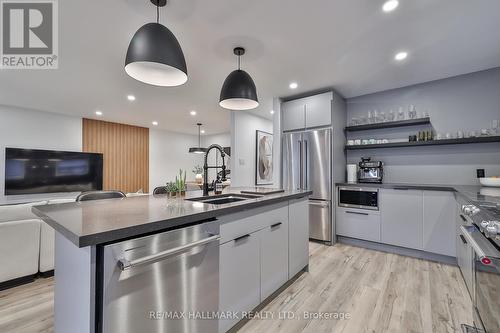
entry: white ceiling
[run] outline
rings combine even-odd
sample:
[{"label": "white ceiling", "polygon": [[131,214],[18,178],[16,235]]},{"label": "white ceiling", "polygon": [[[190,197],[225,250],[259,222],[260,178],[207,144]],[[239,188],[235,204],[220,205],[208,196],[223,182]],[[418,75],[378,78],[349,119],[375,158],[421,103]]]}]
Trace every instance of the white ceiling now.
[{"label": "white ceiling", "polygon": [[[163,12],[162,22],[174,32],[183,48],[188,66],[189,80],[185,86],[166,88],[149,86],[129,78],[123,70],[124,60],[129,41],[136,30],[143,24],[154,19],[155,10],[148,0],[60,0],[59,5],[59,70],[4,70],[0,72],[0,104],[10,105],[94,118],[96,108],[104,112],[102,119],[150,127],[152,120],[158,120],[160,128],[195,134],[197,121],[204,122],[207,134],[229,131],[229,112],[217,106],[220,89],[227,74],[235,68],[236,60],[232,52],[233,47],[240,45],[248,49],[241,66],[252,75],[257,86],[261,105],[254,113],[270,118],[273,95],[281,97],[331,86],[347,97],[354,96],[500,66],[500,0],[400,0],[400,5],[394,12],[384,13],[381,9],[384,0],[306,0],[273,0],[259,1],[237,0],[170,0]],[[398,64],[392,58],[399,49],[409,51],[408,59]],[[293,91],[287,87],[291,81],[299,82],[299,88]],[[130,93],[138,99],[132,103],[125,98]],[[199,113],[195,118],[188,114],[192,108]]]}]

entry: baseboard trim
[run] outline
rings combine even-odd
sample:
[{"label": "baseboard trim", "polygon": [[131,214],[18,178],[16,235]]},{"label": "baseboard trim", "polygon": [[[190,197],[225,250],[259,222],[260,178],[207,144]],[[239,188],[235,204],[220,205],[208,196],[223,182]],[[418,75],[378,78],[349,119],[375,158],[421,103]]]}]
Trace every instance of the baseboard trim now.
[{"label": "baseboard trim", "polygon": [[412,249],[396,246],[363,240],[342,236],[338,236],[337,241],[341,243],[354,246],[366,248],[379,251],[384,252],[392,253],[405,256],[437,262],[452,265],[457,266],[457,261],[455,257],[432,253],[424,251]]},{"label": "baseboard trim", "polygon": [[30,275],[22,277],[21,277],[6,281],[0,283],[0,291],[16,287],[25,284],[29,283],[34,282],[37,275],[38,274],[32,274],[34,275]]},{"label": "baseboard trim", "polygon": [[42,278],[46,278],[53,277],[54,275],[54,270],[50,270],[45,272],[40,272],[39,274]]},{"label": "baseboard trim", "polygon": [[[309,264],[300,271],[277,290],[269,296],[250,312],[254,312],[255,313],[261,311],[264,307],[270,303],[287,288],[292,284],[303,274],[309,271]],[[237,323],[225,333],[234,333],[238,331],[247,323],[252,319],[249,318],[244,318]]]}]

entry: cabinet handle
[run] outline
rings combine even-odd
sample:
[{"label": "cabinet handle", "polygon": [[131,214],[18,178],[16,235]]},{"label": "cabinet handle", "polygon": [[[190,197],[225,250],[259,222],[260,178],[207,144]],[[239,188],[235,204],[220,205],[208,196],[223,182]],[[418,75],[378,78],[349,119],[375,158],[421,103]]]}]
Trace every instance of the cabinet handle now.
[{"label": "cabinet handle", "polygon": [[235,244],[236,243],[240,241],[250,237],[250,234],[245,234],[247,235],[244,235],[234,239]]},{"label": "cabinet handle", "polygon": [[467,223],[468,222],[466,218],[461,214],[460,213],[460,217],[463,221],[463,222]]},{"label": "cabinet handle", "polygon": [[358,212],[349,211],[345,211],[345,213],[350,214],[364,215],[368,216],[370,214],[366,213]]},{"label": "cabinet handle", "polygon": [[465,238],[461,233],[459,236],[463,243],[463,244],[467,245],[468,244]]},{"label": "cabinet handle", "polygon": [[271,229],[273,229],[282,225],[282,222],[278,222],[280,223],[276,223],[272,225],[271,224]]}]

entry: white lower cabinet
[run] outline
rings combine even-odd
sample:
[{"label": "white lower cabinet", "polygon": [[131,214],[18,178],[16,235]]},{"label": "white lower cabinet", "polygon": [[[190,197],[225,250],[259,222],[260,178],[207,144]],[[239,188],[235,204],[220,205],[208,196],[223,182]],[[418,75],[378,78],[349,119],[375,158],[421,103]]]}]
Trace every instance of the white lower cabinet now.
[{"label": "white lower cabinet", "polygon": [[260,231],[261,249],[260,257],[261,263],[261,301],[263,301],[284,284],[288,279],[288,221],[284,221],[282,222],[278,222]]},{"label": "white lower cabinet", "polygon": [[423,191],[423,250],[430,252],[450,256],[456,256],[456,242],[453,236],[456,231],[456,201],[453,193],[444,191]]},{"label": "white lower cabinet", "polygon": [[[219,293],[219,311],[223,313],[235,312],[239,313],[252,310],[260,303],[260,286],[261,282],[260,271],[260,245],[259,232],[245,235],[220,245]],[[219,332],[226,332],[239,321],[238,317],[219,320]]]},{"label": "white lower cabinet", "polygon": [[288,255],[289,265],[289,273],[288,275],[289,279],[293,277],[306,266],[308,265],[309,261],[309,207],[308,200],[296,200],[289,202],[289,251]]},{"label": "white lower cabinet", "polygon": [[359,209],[353,209],[337,207],[336,214],[336,231],[337,235],[378,242],[381,240],[380,229],[380,215],[378,211]]},{"label": "white lower cabinet", "polygon": [[[248,312],[252,310],[289,280],[289,263],[293,262],[299,268],[297,272],[308,264],[308,233],[309,219],[307,199],[304,198],[273,206],[267,210],[262,208],[244,212],[221,218],[221,237],[219,271],[219,313],[237,313],[238,317],[219,319],[219,333],[226,332],[240,320],[242,313]],[[294,258],[289,257],[294,254]],[[292,247],[293,251],[288,250]]]},{"label": "white lower cabinet", "polygon": [[381,189],[379,192],[379,204],[381,220],[381,241],[384,243],[414,249],[423,250],[423,194],[421,190],[407,190]]}]

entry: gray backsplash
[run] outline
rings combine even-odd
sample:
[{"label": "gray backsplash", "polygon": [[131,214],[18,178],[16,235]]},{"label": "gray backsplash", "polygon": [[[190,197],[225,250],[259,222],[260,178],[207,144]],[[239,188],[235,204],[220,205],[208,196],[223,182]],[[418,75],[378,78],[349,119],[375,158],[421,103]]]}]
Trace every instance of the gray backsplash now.
[{"label": "gray backsplash", "polygon": [[[356,116],[366,115],[368,111],[376,109],[387,113],[391,109],[397,110],[402,105],[406,111],[411,103],[416,106],[418,112],[429,111],[434,131],[444,134],[448,132],[456,134],[458,130],[466,132],[489,128],[493,119],[500,119],[500,67],[489,70],[460,76],[348,99],[347,104],[348,114],[347,121]],[[385,162],[385,182],[392,182],[443,184],[477,184],[476,169],[481,168],[486,169],[486,175],[500,175],[500,143],[489,143],[485,144],[475,144],[444,146],[375,149],[347,152],[347,163],[357,163],[363,155]],[[376,130],[348,133],[348,139],[356,138],[395,139],[408,138],[408,134],[415,134],[426,126]]]}]

